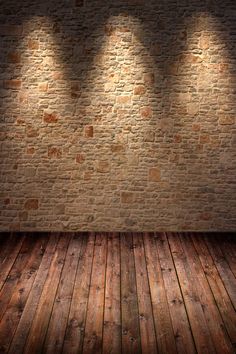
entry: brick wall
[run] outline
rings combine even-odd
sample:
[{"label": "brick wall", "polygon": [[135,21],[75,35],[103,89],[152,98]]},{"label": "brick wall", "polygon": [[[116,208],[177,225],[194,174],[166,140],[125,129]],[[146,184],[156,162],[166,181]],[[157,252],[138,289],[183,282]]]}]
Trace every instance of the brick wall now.
[{"label": "brick wall", "polygon": [[236,1],[136,0],[129,1],[83,0],[10,0],[1,3],[0,20],[0,183],[0,230],[236,230],[236,150],[235,123],[236,101]]}]

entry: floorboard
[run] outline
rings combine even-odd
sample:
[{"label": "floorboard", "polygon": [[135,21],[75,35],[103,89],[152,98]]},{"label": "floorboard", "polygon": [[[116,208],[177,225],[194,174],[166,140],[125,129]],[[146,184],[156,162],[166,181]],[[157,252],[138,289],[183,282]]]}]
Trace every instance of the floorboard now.
[{"label": "floorboard", "polygon": [[81,236],[83,239],[80,258],[77,273],[75,278],[75,282],[67,326],[63,347],[63,353],[71,353],[69,354],[78,353],[82,353],[83,344],[85,328],[85,323],[88,304],[88,300],[91,278],[91,273],[92,269],[94,252],[95,236],[94,234],[86,235],[82,234]]},{"label": "floorboard", "polygon": [[135,234],[133,237],[135,266],[136,278],[137,290],[137,294],[139,313],[140,334],[142,351],[143,354],[148,354],[150,353],[157,354],[157,342],[156,338],[152,306],[150,292],[145,254],[142,234]]},{"label": "floorboard", "polygon": [[5,353],[8,351],[11,341],[13,337],[18,324],[21,317],[22,312],[24,308],[33,284],[36,274],[41,262],[48,239],[46,236],[39,236],[35,241],[35,245],[30,256],[26,265],[22,272],[20,277],[15,287],[11,298],[8,304],[5,312],[0,323],[0,335],[1,351]]},{"label": "floorboard", "polygon": [[4,238],[5,242],[3,240],[2,243],[0,253],[0,292],[4,284],[15,261],[18,255],[23,243],[24,237],[23,235],[15,235],[17,234],[7,236],[6,233]]},{"label": "floorboard", "polygon": [[43,352],[43,346],[46,335],[55,298],[58,286],[66,255],[69,242],[71,238],[71,234],[66,236],[62,234],[59,240],[56,251],[53,258],[44,286],[35,314],[29,333],[26,344],[24,349],[24,353],[29,354],[35,354]]},{"label": "floorboard", "polygon": [[166,236],[163,232],[162,234],[156,234],[155,236],[158,258],[160,263],[163,280],[169,307],[170,314],[176,343],[177,351],[184,354],[196,353],[195,345],[191,331],[188,315],[186,311],[186,307],[184,301],[181,288],[172,255],[169,248],[168,241]]},{"label": "floorboard", "polygon": [[189,236],[190,235],[180,235],[181,243],[187,258],[190,264],[193,273],[195,278],[195,282],[198,287],[199,300],[201,305],[203,309],[204,315],[208,326],[212,341],[214,345],[216,353],[220,354],[229,352],[232,347],[228,337],[226,334],[226,330],[220,313],[218,309],[212,292],[202,267],[197,253]]},{"label": "floorboard", "polygon": [[212,236],[206,235],[205,236],[205,240],[210,251],[212,257],[226,289],[228,293],[233,304],[235,311],[236,309],[236,283],[235,279],[236,279],[231,269],[229,264],[224,256],[224,255],[220,246],[219,243],[218,239],[213,239]]},{"label": "floorboard", "polygon": [[139,321],[138,301],[137,297],[137,293],[136,278],[134,256],[133,241],[132,234],[126,234],[122,233],[121,236],[121,307],[122,329],[122,353],[126,352],[127,354],[134,353],[141,354],[141,343]]},{"label": "floorboard", "polygon": [[107,247],[107,236],[103,234],[98,234],[96,237],[94,251],[93,264],[91,278],[89,295],[88,300],[88,304],[85,327],[85,333],[83,347],[83,353],[88,354],[97,354],[102,352],[103,321],[104,311],[104,300],[106,277],[106,269]]},{"label": "floorboard", "polygon": [[170,310],[169,306],[166,292],[164,284],[163,277],[156,247],[156,240],[154,234],[144,234],[144,241],[146,258],[148,275],[149,279],[151,298],[153,310],[156,333],[157,339],[158,351],[161,353],[177,353],[177,349],[173,327],[171,319]]},{"label": "floorboard", "polygon": [[170,354],[215,353],[219,354],[236,353],[236,234],[218,233],[114,233],[43,233],[0,233],[0,353],[22,354],[52,353],[115,354]]},{"label": "floorboard", "polygon": [[61,352],[63,345],[69,312],[72,295],[74,286],[75,278],[76,273],[80,255],[82,243],[82,238],[77,235],[73,235],[68,248],[64,265],[59,284],[55,298],[53,309],[51,315],[43,351],[45,353],[50,353]]},{"label": "floorboard", "polygon": [[106,278],[105,294],[104,315],[103,342],[103,354],[117,354],[121,353],[121,313],[120,309],[121,293],[120,266],[120,239],[118,234],[112,233],[108,235],[107,261]]},{"label": "floorboard", "polygon": [[178,234],[169,234],[168,238],[176,269],[182,291],[187,313],[189,318],[190,324],[198,353],[205,353],[209,354],[216,353],[214,345],[211,337],[210,332],[207,321],[205,317],[204,309],[201,302],[201,288],[199,288],[199,284],[196,278],[196,274],[192,266],[191,257],[189,260],[184,251],[183,246]]},{"label": "floorboard", "polygon": [[21,316],[15,334],[13,338],[10,346],[9,353],[13,354],[18,353],[23,353],[26,341],[32,324],[43,288],[48,275],[48,274],[52,260],[56,251],[59,235],[53,234],[49,236],[48,243],[41,263],[36,275],[34,282]]}]

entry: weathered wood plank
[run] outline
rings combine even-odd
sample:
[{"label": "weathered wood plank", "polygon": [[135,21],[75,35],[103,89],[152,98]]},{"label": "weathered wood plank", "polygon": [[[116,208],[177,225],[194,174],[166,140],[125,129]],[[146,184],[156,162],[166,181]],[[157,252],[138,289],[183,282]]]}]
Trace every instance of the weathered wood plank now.
[{"label": "weathered wood plank", "polygon": [[8,235],[10,236],[4,235],[4,241],[1,247],[0,262],[0,292],[2,288],[17,257],[22,246],[22,244],[24,240],[24,235],[10,234]]},{"label": "weathered wood plank", "polygon": [[90,282],[93,259],[94,248],[95,238],[95,234],[91,233],[91,234],[83,236],[83,240],[78,268],[77,271],[72,299],[66,332],[64,340],[63,353],[67,354],[68,353],[73,354],[78,353],[82,353],[82,349],[84,336],[84,331],[87,308],[88,299]]},{"label": "weathered wood plank", "polygon": [[31,327],[36,310],[43,288],[45,281],[49,271],[50,267],[57,245],[59,234],[51,234],[49,238],[47,246],[42,260],[39,268],[37,272],[35,280],[29,295],[18,325],[9,350],[9,353],[14,354],[23,352],[29,331]]},{"label": "weathered wood plank", "polygon": [[23,270],[20,278],[15,288],[6,310],[4,314],[0,323],[0,352],[3,353],[7,352],[17,326],[19,322],[21,316],[24,309],[25,304],[28,297],[38,269],[40,265],[43,256],[44,250],[48,240],[47,236],[41,235],[35,240],[35,244],[31,254],[29,254],[28,262]]},{"label": "weathered wood plank", "polygon": [[235,282],[235,269],[236,243],[232,234],[213,234],[133,233],[122,234],[80,233],[72,234],[54,233],[50,234],[32,233],[8,233],[0,236],[0,284],[2,275],[2,289],[0,293],[0,352],[19,353],[97,353],[109,354],[132,353],[186,353],[233,353],[236,341]]},{"label": "weathered wood plank", "polygon": [[166,294],[164,283],[162,276],[161,268],[158,257],[156,246],[156,241],[153,234],[145,233],[143,237],[144,237],[144,242],[146,259],[151,295],[155,326],[158,347],[159,353],[177,353],[174,333],[167,299]]},{"label": "weathered wood plank", "polygon": [[140,337],[139,318],[137,294],[135,271],[134,255],[133,248],[132,235],[122,233],[120,237],[121,245],[121,300],[122,322],[122,352],[127,354],[136,353],[141,353],[141,344]]},{"label": "weathered wood plank", "polygon": [[219,246],[212,236],[207,236],[205,233],[204,238],[205,240],[211,255],[213,259],[219,273],[226,289],[228,293],[233,304],[235,311],[236,309],[236,279],[225,258],[220,247]]},{"label": "weathered wood plank", "polygon": [[97,354],[102,352],[103,319],[104,311],[105,280],[106,269],[107,247],[107,239],[106,235],[97,233],[95,243],[93,265],[92,270],[87,312],[85,328],[85,333],[83,347],[83,354]]},{"label": "weathered wood plank", "polygon": [[198,289],[199,284],[194,277],[192,271],[191,267],[189,263],[186,255],[182,247],[178,234],[171,233],[167,233],[169,243],[175,266],[180,283],[182,292],[188,315],[197,350],[199,353],[210,354],[216,353],[216,352],[210,333],[207,322],[205,318],[204,311],[200,299]]},{"label": "weathered wood plank", "polygon": [[61,353],[66,329],[69,312],[71,301],[74,285],[76,273],[79,260],[81,248],[83,240],[83,235],[76,234],[78,235],[74,235],[70,243],[66,256],[65,263],[61,276],[52,312],[48,329],[44,346],[43,353]]},{"label": "weathered wood plank", "polygon": [[231,339],[232,343],[236,343],[236,314],[230,299],[222,281],[217,270],[212,258],[206,245],[204,241],[201,236],[197,237],[194,235],[192,235],[191,238],[195,248],[197,252],[203,268],[203,270],[206,276],[212,291],[215,300],[220,312],[226,328]]},{"label": "weathered wood plank", "polygon": [[[14,262],[2,288],[0,294],[0,320],[1,320],[5,312],[12,295],[14,291],[14,289],[18,282],[26,265],[27,264],[29,255],[32,251],[34,246],[33,237],[29,235],[28,237],[24,238],[22,245],[16,258]],[[17,250],[18,252],[18,248],[17,246]]]},{"label": "weathered wood plank", "polygon": [[190,235],[186,234],[187,235],[181,235],[180,237],[183,249],[186,255],[192,271],[193,279],[198,285],[198,294],[201,305],[204,311],[204,314],[215,349],[218,354],[227,353],[233,353],[234,352],[230,341],[226,333],[225,327],[216,304],[207,280],[203,270],[198,256],[193,246]]},{"label": "weathered wood plank", "polygon": [[104,318],[103,341],[103,354],[117,354],[121,353],[121,299],[120,294],[121,290],[120,267],[120,239],[118,233],[111,233],[108,237],[108,244],[107,265],[106,276],[105,299]]},{"label": "weathered wood plank", "polygon": [[71,235],[65,235],[61,234],[54,257],[52,262],[50,268],[37,308],[33,322],[29,333],[24,351],[24,353],[34,354],[42,352],[43,346],[53,305],[59,281],[61,272],[62,271],[67,250]]},{"label": "weathered wood plank", "polygon": [[[7,249],[9,246],[12,247],[14,242],[15,240],[16,242],[15,234],[13,233],[8,232],[4,232],[0,233],[0,264],[2,264],[2,260],[4,259],[6,254],[10,252]],[[17,239],[20,240],[23,236],[24,235],[19,235]]]},{"label": "weathered wood plank", "polygon": [[135,264],[136,278],[137,288],[138,304],[139,312],[140,334],[141,338],[142,354],[157,354],[157,344],[155,330],[153,315],[149,284],[147,270],[146,261],[143,242],[143,238],[142,234],[135,233],[133,236],[134,254]]},{"label": "weathered wood plank", "polygon": [[187,314],[177,274],[175,268],[170,250],[166,236],[164,233],[159,233],[154,236],[156,240],[158,257],[159,259],[163,279],[171,317],[174,333],[178,353],[185,354],[196,353],[196,350]]},{"label": "weathered wood plank", "polygon": [[218,243],[223,254],[231,270],[235,277],[236,277],[236,235],[230,234],[223,235],[219,234],[217,238],[217,243]]}]

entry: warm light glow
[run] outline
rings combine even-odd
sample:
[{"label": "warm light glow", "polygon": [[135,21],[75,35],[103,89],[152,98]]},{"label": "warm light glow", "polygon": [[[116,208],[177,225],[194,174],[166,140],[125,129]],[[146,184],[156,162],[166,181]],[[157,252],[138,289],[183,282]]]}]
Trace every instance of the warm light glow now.
[{"label": "warm light glow", "polygon": [[[142,24],[138,19],[122,14],[119,15],[110,17],[105,25],[104,33],[102,37],[103,41],[94,57],[91,69],[87,74],[87,80],[90,84],[85,87],[86,95],[94,104],[90,107],[86,107],[86,113],[94,117],[97,125],[96,130],[102,136],[107,135],[110,144],[119,144],[121,150],[124,143],[126,151],[117,163],[117,171],[114,175],[115,179],[122,173],[121,179],[128,173],[129,166],[138,165],[138,157],[143,147],[143,142],[150,134],[152,118],[156,120],[160,117],[155,113],[156,108],[160,103],[158,100],[154,101],[150,99],[154,94],[155,79],[159,80],[161,79],[152,57],[148,50],[141,41],[138,34],[142,33]],[[139,146],[139,151],[133,151],[133,145],[140,137]],[[119,133],[113,134],[114,126]],[[98,90],[97,81],[102,84]],[[94,115],[94,106],[98,108]],[[141,130],[143,134],[136,134]],[[107,149],[103,147],[105,155]],[[125,166],[122,171],[122,165]]]},{"label": "warm light glow", "polygon": [[[210,13],[199,13],[199,5],[185,3],[175,12],[172,7],[172,3],[150,6],[138,1],[138,5],[118,3],[114,5],[88,4],[71,9],[61,4],[54,13],[52,7],[30,6],[29,13],[27,1],[15,18],[11,17],[12,24],[0,26],[2,45],[3,70],[1,76],[1,115],[3,131],[1,135],[2,195],[2,221],[7,229],[32,229],[105,230],[114,229],[167,230],[223,228],[229,220],[230,229],[233,224],[233,197],[234,147],[233,132],[235,121],[235,59],[233,55],[234,34],[231,20],[225,14],[221,18]],[[4,14],[11,13],[6,6]]]},{"label": "warm light glow", "polygon": [[69,90],[64,71],[64,66],[60,57],[62,49],[57,41],[53,26],[53,22],[49,19],[45,17],[34,18],[24,24],[25,34],[23,41],[19,45],[26,49],[22,53],[21,58],[22,62],[21,77],[23,84],[19,94],[21,114],[32,123],[32,118],[33,112],[36,116],[40,112],[46,111],[47,114],[53,114],[54,111],[61,115],[66,112],[58,112],[58,108],[66,105],[69,95]]},{"label": "warm light glow", "polygon": [[[188,114],[191,118],[198,116],[207,129],[207,123],[204,118],[206,110],[208,118],[217,121],[220,117],[216,115],[216,105],[222,104],[221,109],[217,111],[218,115],[225,110],[227,112],[227,98],[225,94],[221,97],[218,87],[228,88],[229,95],[232,90],[230,82],[229,61],[229,56],[224,39],[221,37],[220,24],[217,18],[213,17],[208,13],[199,13],[187,19],[185,25],[187,29],[186,45],[183,51],[176,60],[178,70],[176,79],[182,89],[182,93],[177,93],[176,97],[172,94],[171,99],[176,100],[183,110],[184,114]],[[185,92],[183,89],[185,86]]]}]

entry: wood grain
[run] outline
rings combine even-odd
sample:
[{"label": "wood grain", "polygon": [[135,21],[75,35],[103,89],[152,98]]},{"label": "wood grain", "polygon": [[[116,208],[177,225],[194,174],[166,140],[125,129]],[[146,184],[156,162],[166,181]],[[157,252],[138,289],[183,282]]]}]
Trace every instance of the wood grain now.
[{"label": "wood grain", "polygon": [[204,235],[206,243],[208,247],[217,269],[220,275],[226,289],[228,293],[233,304],[235,311],[236,309],[236,279],[219,245],[219,244],[212,236]]},{"label": "wood grain", "polygon": [[178,277],[176,273],[175,267],[168,243],[167,236],[163,233],[159,233],[154,236],[156,241],[158,257],[160,264],[162,275],[169,307],[170,314],[172,322],[174,333],[177,349],[179,353],[184,353],[188,354],[197,352],[195,346],[185,305]]},{"label": "wood grain", "polygon": [[21,315],[23,311],[30,292],[38,269],[41,263],[45,248],[47,244],[48,238],[45,236],[40,236],[35,240],[35,244],[26,264],[16,285],[14,291],[4,314],[0,323],[0,334],[1,352],[7,352],[15,331],[19,322]]},{"label": "wood grain", "polygon": [[185,253],[188,259],[196,284],[198,284],[198,290],[199,300],[203,309],[205,318],[208,326],[212,341],[214,345],[216,353],[220,354],[223,353],[233,353],[231,344],[229,339],[226,334],[226,330],[220,314],[215,302],[211,289],[209,286],[206,276],[202,268],[200,260],[191,240],[190,235],[180,235],[181,243]]},{"label": "wood grain", "polygon": [[88,237],[83,235],[83,242],[82,244],[80,258],[76,276],[73,294],[71,304],[67,327],[64,342],[63,349],[63,353],[82,353],[83,342],[84,338],[85,324],[89,292],[90,285],[94,251],[95,235],[91,233]]},{"label": "wood grain", "polygon": [[42,351],[45,338],[47,331],[50,318],[60,277],[61,272],[63,268],[65,257],[67,252],[68,244],[70,240],[71,236],[66,236],[62,235],[59,240],[56,251],[49,270],[48,274],[37,308],[31,327],[25,347],[24,352],[29,354],[34,353],[41,353]]},{"label": "wood grain", "polygon": [[82,243],[83,238],[77,235],[73,235],[68,248],[64,265],[56,295],[52,312],[47,332],[47,334],[43,350],[44,353],[60,353],[62,350],[69,312],[71,301],[77,269],[78,264],[80,255]]},{"label": "wood grain", "polygon": [[136,279],[134,257],[133,244],[132,235],[121,234],[121,299],[122,323],[122,352],[126,352],[127,354],[136,353],[142,353],[141,344],[139,322],[139,316],[137,294]]},{"label": "wood grain", "polygon": [[181,286],[181,288],[185,304],[196,346],[198,353],[204,353],[209,354],[216,353],[215,347],[212,341],[211,335],[208,326],[204,313],[204,308],[202,305],[199,292],[199,285],[195,277],[195,273],[192,269],[188,259],[184,251],[178,234],[168,234],[168,239],[176,270]]},{"label": "wood grain", "polygon": [[153,312],[150,291],[145,254],[142,234],[135,233],[133,236],[134,256],[135,262],[136,279],[139,314],[140,334],[142,351],[143,354],[147,354],[151,353],[156,354],[157,352],[157,342],[156,338],[154,321],[153,316]]},{"label": "wood grain", "polygon": [[104,314],[103,344],[103,354],[117,354],[121,353],[121,306],[120,308],[121,295],[120,262],[120,242],[119,235],[112,233],[108,237],[108,245],[106,279],[105,295]]},{"label": "wood grain", "polygon": [[51,234],[49,237],[48,243],[41,263],[36,275],[32,288],[29,295],[14,336],[9,350],[10,354],[20,353],[24,351],[25,344],[33,321],[38,303],[47,277],[49,272],[51,263],[53,259],[57,246],[59,235],[57,234]]},{"label": "wood grain", "polygon": [[91,278],[90,289],[88,301],[88,305],[86,321],[85,330],[85,335],[83,347],[83,354],[97,354],[102,352],[103,319],[104,311],[105,278],[106,272],[107,243],[107,236],[103,234],[97,234],[95,242],[93,264]]},{"label": "wood grain", "polygon": [[218,307],[219,311],[221,315],[230,338],[233,343],[236,343],[236,314],[233,307],[232,303],[228,294],[221,279],[216,267],[211,256],[208,248],[202,237],[195,238],[192,234],[191,238],[197,252],[203,268],[203,270],[206,276],[216,303]]},{"label": "wood grain", "polygon": [[235,270],[236,246],[234,234],[178,233],[115,233],[89,232],[77,233],[45,233],[0,233],[0,352],[14,354],[60,353],[69,354],[81,353],[88,354],[146,354],[195,354],[232,354],[236,352],[236,285]]}]

